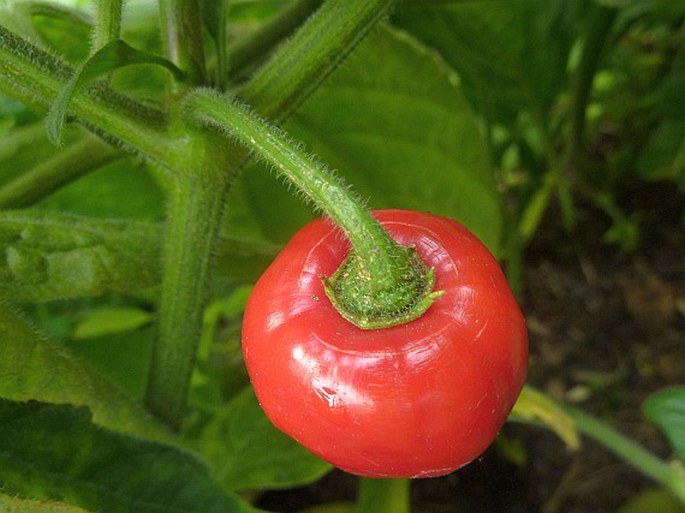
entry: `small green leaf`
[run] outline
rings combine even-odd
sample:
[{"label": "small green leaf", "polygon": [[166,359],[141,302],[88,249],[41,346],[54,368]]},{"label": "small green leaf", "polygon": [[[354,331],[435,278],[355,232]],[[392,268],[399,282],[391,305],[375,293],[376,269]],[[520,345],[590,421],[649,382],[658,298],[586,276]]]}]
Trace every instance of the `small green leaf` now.
[{"label": "small green leaf", "polygon": [[153,419],[138,403],[79,359],[70,354],[63,346],[39,333],[19,314],[8,305],[0,302],[0,398],[18,401],[38,400],[45,402],[89,407],[93,413],[94,421],[100,425],[113,430],[130,433],[142,438],[170,441],[175,440],[170,433]]},{"label": "small green leaf", "polygon": [[215,418],[204,430],[198,440],[198,450],[202,451],[214,468],[214,477],[226,487],[233,490],[243,490],[273,488],[288,488],[313,482],[330,470],[331,466],[305,449],[292,439],[276,429],[266,417],[259,406],[251,387],[247,387],[224,407]]},{"label": "small green leaf", "polygon": [[61,502],[26,500],[10,496],[4,494],[0,494],[0,511],[3,513],[88,513],[87,511],[79,507],[67,504]]},{"label": "small green leaf", "polygon": [[0,481],[5,492],[41,500],[61,500],[65,498],[79,506],[94,511],[152,513],[166,512],[187,513],[257,513],[255,509],[233,496],[225,493],[209,476],[208,468],[191,454],[169,446],[143,441],[108,431],[93,424],[87,409],[33,402],[23,403],[0,401]]},{"label": "small green leaf", "polygon": [[61,133],[68,105],[74,92],[79,88],[108,73],[122,67],[137,64],[150,64],[162,66],[171,72],[177,80],[181,81],[185,78],[183,72],[172,63],[158,56],[137,50],[121,40],[116,40],[104,46],[77,68],[73,76],[60,92],[54,101],[47,115],[47,129],[50,140],[56,144],[60,144],[61,138]]},{"label": "small green leaf", "polygon": [[92,338],[114,333],[133,330],[142,326],[150,322],[153,315],[149,312],[138,308],[128,307],[111,307],[92,311],[87,314],[78,322],[74,328],[73,337],[77,339]]},{"label": "small green leaf", "polygon": [[685,386],[677,386],[660,391],[648,397],[643,406],[648,417],[662,429],[671,443],[675,451],[681,458],[685,459]]}]

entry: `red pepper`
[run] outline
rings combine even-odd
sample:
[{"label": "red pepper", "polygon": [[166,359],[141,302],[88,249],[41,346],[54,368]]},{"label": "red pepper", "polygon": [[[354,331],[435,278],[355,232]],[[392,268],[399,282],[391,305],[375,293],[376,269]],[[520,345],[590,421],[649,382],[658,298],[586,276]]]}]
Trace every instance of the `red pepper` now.
[{"label": "red pepper", "polygon": [[372,213],[399,244],[415,246],[424,263],[436,271],[435,290],[445,291],[418,320],[383,329],[361,330],[340,316],[324,293],[321,277],[333,274],[349,252],[349,242],[330,221],[319,219],[302,228],[289,242],[256,284],[245,311],[242,337],[245,361],[260,404],[273,423],[306,447],[342,470],[368,477],[427,477],[443,475],[468,464],[489,446],[507,418],[524,383],[527,367],[528,345],[524,318],[496,260],[482,243],[460,223],[441,216],[406,210],[385,210]]}]

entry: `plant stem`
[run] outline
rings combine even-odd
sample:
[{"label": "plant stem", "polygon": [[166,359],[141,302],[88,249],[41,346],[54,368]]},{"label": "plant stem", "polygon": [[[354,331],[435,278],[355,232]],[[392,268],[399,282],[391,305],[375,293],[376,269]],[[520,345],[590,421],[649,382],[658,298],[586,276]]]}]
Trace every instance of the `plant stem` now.
[{"label": "plant stem", "polygon": [[200,339],[203,314],[209,289],[209,268],[220,229],[229,180],[210,179],[213,175],[206,177],[173,176],[170,194],[169,217],[165,239],[165,256],[159,314],[146,393],[146,404],[150,411],[178,431],[184,416],[192,370],[195,362],[197,346]]},{"label": "plant stem", "polygon": [[[183,202],[179,199],[171,202],[169,214],[169,236],[166,254],[178,254],[180,241],[200,237],[199,231],[205,231],[202,245],[189,248],[185,260],[178,258],[167,262],[163,287],[164,291],[160,305],[161,326],[157,334],[148,383],[147,403],[152,412],[176,427],[180,424],[185,405],[190,376],[188,369],[194,359],[202,320],[197,313],[197,307],[202,304],[207,293],[206,280],[195,280],[183,273],[204,273],[204,268],[198,268],[197,263],[211,261],[214,232],[220,210],[216,207],[210,215],[216,216],[213,222],[207,217],[202,225],[184,224]],[[363,19],[355,17],[355,26],[341,20],[328,26],[330,37],[316,39],[312,34],[299,37],[313,42],[311,47],[299,51],[304,56],[309,50],[326,65],[316,67],[308,66],[307,71],[326,76],[339,61],[329,57],[338,53],[346,54],[358,41],[359,33],[366,34],[375,20],[384,14],[387,2],[374,2],[376,13]],[[279,110],[299,102],[312,88],[311,82],[321,80],[321,76],[311,76],[301,70],[299,62],[290,60],[291,67],[281,67],[281,59],[288,55],[294,40],[289,40],[260,71],[262,79],[271,80],[276,89],[272,91],[277,97],[280,85],[289,84],[289,102],[278,101],[276,96],[261,104],[262,114],[285,118],[290,111]],[[232,173],[236,173],[249,156],[248,149],[239,145],[231,145],[223,155],[215,153],[213,162],[224,166],[225,181],[216,185],[227,187]],[[329,9],[338,7],[332,2],[327,2],[313,17],[322,16],[330,20]],[[352,13],[366,8],[367,0],[349,0],[349,6]],[[184,307],[183,300],[176,300],[175,291],[183,297],[200,301],[195,307]],[[250,82],[243,92],[249,98],[258,91]],[[305,25],[300,31],[318,30],[319,24]],[[175,325],[187,338],[177,338]],[[194,169],[202,174],[201,164],[196,161]],[[183,345],[181,349],[174,346]]]},{"label": "plant stem", "polygon": [[97,7],[97,19],[93,29],[93,37],[91,45],[91,55],[109,43],[120,38],[122,11],[122,0],[98,0]]},{"label": "plant stem", "polygon": [[284,119],[323,81],[356,46],[376,23],[387,15],[396,0],[326,0],[323,4],[291,38],[275,52],[269,60],[237,94],[247,102],[259,113],[277,121]]},{"label": "plant stem", "polygon": [[578,67],[574,81],[571,100],[571,127],[570,144],[567,150],[566,166],[571,165],[582,145],[588,100],[597,67],[614,21],[619,9],[602,5],[592,4],[594,11],[591,18]]},{"label": "plant stem", "polygon": [[202,123],[217,128],[251,149],[273,166],[343,230],[352,245],[351,255],[333,276],[324,281],[327,293],[341,315],[363,329],[375,329],[405,323],[422,315],[437,296],[433,293],[434,273],[423,265],[413,249],[398,245],[364,207],[362,203],[333,173],[285,136],[280,130],[270,125],[243,106],[211,91],[198,90],[185,97],[184,105],[189,115]]},{"label": "plant stem", "polygon": [[[69,114],[77,117],[83,124],[109,141],[123,144],[133,151],[169,169],[173,160],[177,158],[178,144],[167,132],[164,124],[165,118],[162,112],[137,103],[104,87],[93,86],[85,90],[75,91],[70,103]],[[55,58],[0,26],[0,90],[38,110],[45,111],[73,74],[73,70]]]},{"label": "plant stem", "polygon": [[685,474],[660,459],[635,442],[620,433],[605,423],[589,415],[578,409],[565,405],[561,405],[564,411],[574,420],[579,431],[598,442],[632,465],[636,469],[665,486],[685,504]]},{"label": "plant stem", "polygon": [[406,479],[374,479],[362,478],[360,481],[360,488],[355,513],[384,513],[388,512],[397,513],[410,513],[410,480]]},{"label": "plant stem", "polygon": [[306,20],[315,8],[321,4],[323,0],[298,0],[290,5],[285,6],[277,16],[248,36],[237,40],[228,47],[229,67],[228,73],[232,75],[240,74],[247,66],[254,63],[256,59],[270,49],[279,41],[285,37],[296,27]]},{"label": "plant stem", "polygon": [[205,60],[202,39],[202,28],[198,0],[160,0],[160,11],[164,35],[165,52],[170,61],[177,65],[180,69],[186,73],[189,85],[200,85],[206,83]]},{"label": "plant stem", "polygon": [[93,136],[88,136],[81,140],[71,145],[53,157],[35,166],[0,188],[0,209],[18,208],[28,206],[47,196],[60,187],[91,171],[100,167],[121,156],[115,149]]}]

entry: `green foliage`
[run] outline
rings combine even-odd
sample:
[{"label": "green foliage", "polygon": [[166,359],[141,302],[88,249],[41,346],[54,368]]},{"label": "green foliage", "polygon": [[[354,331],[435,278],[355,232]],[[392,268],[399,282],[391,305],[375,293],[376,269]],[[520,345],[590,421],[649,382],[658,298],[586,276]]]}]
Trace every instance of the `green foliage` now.
[{"label": "green foliage", "polygon": [[[0,263],[1,291],[16,301],[25,302],[99,296],[108,291],[132,293],[159,285],[161,278],[159,264],[163,227],[157,224],[119,219],[99,219],[45,211],[20,210],[0,212],[0,244],[6,259]],[[255,278],[273,256],[275,248],[267,244],[224,238],[219,241],[217,275],[225,280],[243,281]]]},{"label": "green foliage", "polygon": [[214,477],[228,489],[235,490],[246,490],[287,488],[314,481],[330,470],[331,466],[276,429],[268,420],[259,406],[251,387],[247,387],[230,401],[222,406],[210,423],[203,428],[197,439],[198,449],[203,452],[214,468]]},{"label": "green foliage", "polygon": [[42,500],[58,500],[63,499],[92,511],[124,512],[133,511],[144,513],[160,512],[247,513],[257,511],[234,497],[226,494],[209,478],[208,469],[190,454],[175,448],[139,440],[105,430],[92,424],[88,409],[29,402],[24,404],[0,400],[0,475],[5,493],[38,498]]},{"label": "green foliage", "polygon": [[0,397],[14,401],[38,400],[46,403],[67,404],[86,406],[92,411],[94,422],[109,429],[133,434],[143,438],[166,440],[173,439],[167,430],[159,424],[136,402],[115,385],[80,359],[74,356],[60,343],[41,334],[11,307],[3,303],[0,307],[0,339],[2,343],[3,357],[0,361]]}]

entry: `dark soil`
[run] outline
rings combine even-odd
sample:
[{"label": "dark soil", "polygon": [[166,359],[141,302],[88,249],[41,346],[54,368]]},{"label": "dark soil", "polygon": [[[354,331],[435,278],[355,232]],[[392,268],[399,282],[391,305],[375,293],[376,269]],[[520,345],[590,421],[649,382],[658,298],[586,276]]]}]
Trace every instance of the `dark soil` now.
[{"label": "dark soil", "polygon": [[[626,212],[639,215],[641,240],[637,250],[628,254],[601,240],[611,222],[598,210],[582,205],[578,207],[579,226],[573,234],[565,233],[552,212],[527,251],[522,302],[529,326],[531,354],[528,382],[552,396],[569,403],[611,423],[618,430],[666,459],[670,456],[668,443],[658,429],[647,421],[640,407],[646,397],[666,386],[685,383],[685,196],[674,185],[636,183],[626,190],[622,204]],[[580,451],[571,451],[549,430],[520,424],[507,424],[501,439],[522,450],[523,460],[513,464],[500,442],[465,469],[442,478],[414,481],[412,491],[414,513],[482,512],[613,513],[623,504],[655,484],[592,440],[584,440]],[[263,495],[259,505],[272,511],[291,512],[322,502],[354,500],[357,479],[335,471],[314,485],[301,489]]]}]

